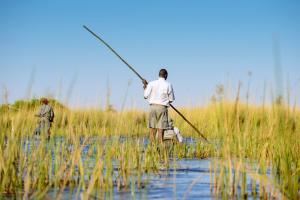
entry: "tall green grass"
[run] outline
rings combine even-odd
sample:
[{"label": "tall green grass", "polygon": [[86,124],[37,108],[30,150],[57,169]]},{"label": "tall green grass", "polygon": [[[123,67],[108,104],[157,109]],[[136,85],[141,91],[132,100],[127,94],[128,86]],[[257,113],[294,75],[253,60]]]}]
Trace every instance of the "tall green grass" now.
[{"label": "tall green grass", "polygon": [[[55,112],[55,121],[51,130],[52,134],[49,142],[41,135],[41,142],[35,142],[33,132],[38,120],[33,114],[38,111],[38,103],[8,106],[2,106],[0,110],[0,193],[7,195],[16,195],[33,198],[43,198],[47,197],[49,190],[55,190],[56,198],[60,198],[66,187],[73,191],[76,195],[84,198],[95,197],[103,198],[103,194],[99,190],[112,192],[114,188],[132,190],[144,187],[143,176],[148,173],[156,173],[159,169],[171,167],[169,162],[170,158],[195,158],[199,159],[210,157],[214,160],[211,166],[212,178],[211,183],[214,194],[222,198],[244,198],[250,195],[265,198],[278,198],[295,199],[299,198],[300,162],[300,112],[296,107],[292,108],[281,103],[265,106],[256,106],[240,103],[238,99],[234,102],[229,102],[224,100],[216,101],[205,107],[180,109],[208,138],[211,144],[206,144],[198,140],[200,137],[178,116],[174,112],[169,113],[185,137],[192,137],[197,141],[195,145],[179,144],[171,144],[166,148],[156,144],[144,146],[141,137],[148,136],[147,121],[147,112],[135,110],[121,112],[94,110],[71,110],[58,103],[52,102]],[[119,136],[127,136],[133,139],[120,142]],[[253,187],[250,191],[247,187],[249,181]],[[86,146],[90,147],[84,154]],[[95,143],[95,136],[99,137]]]}]

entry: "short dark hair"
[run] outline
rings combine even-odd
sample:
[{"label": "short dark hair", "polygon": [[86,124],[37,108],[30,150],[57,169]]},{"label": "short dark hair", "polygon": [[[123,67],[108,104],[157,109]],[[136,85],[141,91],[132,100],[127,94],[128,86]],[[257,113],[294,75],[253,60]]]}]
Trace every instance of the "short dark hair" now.
[{"label": "short dark hair", "polygon": [[166,79],[168,75],[168,73],[166,69],[161,69],[159,72],[159,77],[165,78]]},{"label": "short dark hair", "polygon": [[47,98],[41,98],[40,102],[41,100],[41,104],[42,103],[47,105],[49,102]]}]

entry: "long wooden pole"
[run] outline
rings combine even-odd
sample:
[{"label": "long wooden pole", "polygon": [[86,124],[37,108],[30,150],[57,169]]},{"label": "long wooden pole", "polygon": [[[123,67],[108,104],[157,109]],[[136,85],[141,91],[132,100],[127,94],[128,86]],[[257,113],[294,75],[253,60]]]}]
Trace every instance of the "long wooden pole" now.
[{"label": "long wooden pole", "polygon": [[[108,48],[125,64],[129,67],[129,69],[133,71],[143,82],[145,81],[147,82],[135,69],[120,56],[112,47],[101,38],[95,33],[86,26],[84,24],[83,27],[95,37],[99,40]],[[170,107],[186,121],[198,134],[202,137],[204,141],[208,143],[209,142],[205,136],[187,119],[184,115],[171,104],[170,103]]]}]

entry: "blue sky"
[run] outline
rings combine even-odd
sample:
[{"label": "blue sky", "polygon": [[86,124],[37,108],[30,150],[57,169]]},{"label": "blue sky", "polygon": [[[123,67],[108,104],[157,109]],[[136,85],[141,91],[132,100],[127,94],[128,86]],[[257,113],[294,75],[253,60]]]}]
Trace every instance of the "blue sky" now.
[{"label": "blue sky", "polygon": [[[9,90],[8,102],[27,97],[29,87],[33,96],[38,97],[50,94],[65,102],[69,95],[69,105],[77,107],[99,107],[105,105],[108,84],[111,89],[111,103],[119,110],[125,98],[127,108],[146,108],[147,105],[142,96],[142,87],[138,78],[121,62],[83,28],[84,24],[100,35],[148,80],[156,79],[158,71],[162,66],[169,70],[169,79],[175,89],[176,101],[175,106],[191,106],[207,104],[214,93],[216,85],[224,84],[228,92],[228,96],[232,98],[235,93],[239,81],[242,82],[242,99],[245,98],[248,82],[248,71],[252,72],[250,87],[250,100],[254,103],[261,103],[265,84],[268,97],[276,90],[274,49],[275,39],[280,45],[280,56],[282,85],[286,94],[286,88],[290,85],[291,100],[299,99],[300,83],[300,1],[175,1],[71,1],[11,1],[1,0],[0,5],[0,83],[2,94],[4,86]],[[131,79],[126,99],[126,90]],[[2,97],[0,103],[4,101]]]}]

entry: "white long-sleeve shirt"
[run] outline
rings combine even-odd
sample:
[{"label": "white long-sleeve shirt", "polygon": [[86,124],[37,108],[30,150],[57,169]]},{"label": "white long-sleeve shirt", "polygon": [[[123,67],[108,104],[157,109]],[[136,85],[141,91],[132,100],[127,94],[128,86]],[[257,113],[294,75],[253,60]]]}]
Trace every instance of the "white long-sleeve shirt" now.
[{"label": "white long-sleeve shirt", "polygon": [[144,98],[148,100],[149,104],[156,104],[160,105],[169,106],[169,104],[175,100],[174,92],[171,84],[168,82],[163,78],[159,78],[158,80],[153,81],[149,83],[144,91]]}]

